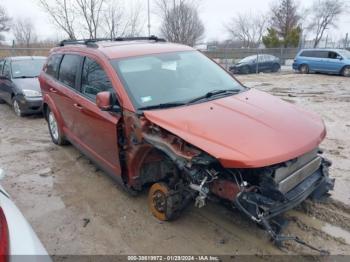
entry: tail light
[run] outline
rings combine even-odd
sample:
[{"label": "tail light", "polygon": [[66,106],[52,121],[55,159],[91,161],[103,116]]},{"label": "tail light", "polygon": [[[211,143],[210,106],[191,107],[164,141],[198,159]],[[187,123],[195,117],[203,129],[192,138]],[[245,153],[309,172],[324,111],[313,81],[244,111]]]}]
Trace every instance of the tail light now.
[{"label": "tail light", "polygon": [[9,241],[8,226],[6,218],[2,208],[0,206],[0,262],[6,262],[8,261],[9,245]]}]

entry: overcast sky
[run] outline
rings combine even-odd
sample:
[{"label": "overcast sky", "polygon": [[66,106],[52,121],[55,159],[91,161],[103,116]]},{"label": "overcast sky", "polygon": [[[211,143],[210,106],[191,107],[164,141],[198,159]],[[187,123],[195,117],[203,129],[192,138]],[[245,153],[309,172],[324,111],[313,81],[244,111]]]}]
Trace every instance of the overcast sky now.
[{"label": "overcast sky", "polygon": [[[200,0],[200,16],[204,23],[206,30],[205,40],[222,40],[227,38],[228,36],[225,31],[224,25],[233,17],[238,13],[242,12],[263,13],[267,12],[272,4],[276,0]],[[6,8],[11,17],[18,18],[16,17],[28,18],[32,19],[38,35],[40,39],[52,38],[53,39],[60,39],[66,36],[62,33],[54,26],[46,13],[38,6],[38,0],[1,0],[0,4]],[[330,29],[326,32],[330,37],[339,38],[344,37],[347,32],[350,32],[350,13],[343,15],[339,22],[339,28],[335,29]],[[154,13],[151,16],[151,22],[152,24],[151,33],[157,35],[160,22]],[[126,3],[133,1],[139,1],[139,3],[143,5],[145,23],[145,33],[147,32],[146,21],[147,0],[126,0]],[[299,0],[303,9],[311,5],[313,0]],[[11,40],[12,36],[7,36],[7,40]],[[151,6],[155,0],[151,0]],[[346,0],[350,5],[350,0]]]}]

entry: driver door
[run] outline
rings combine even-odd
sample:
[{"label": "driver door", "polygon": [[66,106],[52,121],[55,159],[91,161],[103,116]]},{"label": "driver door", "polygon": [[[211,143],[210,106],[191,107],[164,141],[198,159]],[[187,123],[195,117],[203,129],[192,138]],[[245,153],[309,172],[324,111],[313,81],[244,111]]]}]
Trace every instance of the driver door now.
[{"label": "driver door", "polygon": [[77,113],[74,120],[76,127],[76,136],[83,151],[90,156],[108,172],[115,175],[121,175],[121,171],[120,167],[118,142],[117,125],[121,117],[121,113],[113,113],[100,110],[96,104],[96,94],[103,91],[115,92],[114,91],[110,78],[99,63],[89,57],[85,57],[84,60],[81,73],[81,77],[80,94],[75,102]]}]

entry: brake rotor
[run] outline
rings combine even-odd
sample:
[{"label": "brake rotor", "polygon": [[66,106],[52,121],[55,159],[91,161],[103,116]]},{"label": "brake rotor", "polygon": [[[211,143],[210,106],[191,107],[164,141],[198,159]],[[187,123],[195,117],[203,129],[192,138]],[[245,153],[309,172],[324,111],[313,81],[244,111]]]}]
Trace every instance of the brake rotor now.
[{"label": "brake rotor", "polygon": [[148,198],[148,205],[150,210],[154,216],[158,219],[162,221],[166,221],[171,220],[177,217],[179,213],[179,206],[181,202],[181,198],[180,195],[172,191],[166,183],[159,182],[161,183],[156,183],[152,185],[149,191]]}]

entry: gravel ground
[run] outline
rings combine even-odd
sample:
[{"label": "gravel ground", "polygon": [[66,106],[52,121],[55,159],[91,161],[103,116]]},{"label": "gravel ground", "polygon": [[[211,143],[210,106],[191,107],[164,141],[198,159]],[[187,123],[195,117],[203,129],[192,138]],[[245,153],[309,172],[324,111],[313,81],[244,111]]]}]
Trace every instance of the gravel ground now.
[{"label": "gravel ground", "polygon": [[[60,255],[75,254],[208,254],[223,255],[254,254],[258,256],[276,254],[318,254],[309,249],[294,243],[286,243],[283,249],[279,249],[272,245],[264,232],[238,213],[212,203],[201,209],[190,208],[176,221],[169,223],[159,222],[148,212],[146,194],[133,198],[128,196],[110,179],[72,146],[58,147],[51,142],[45,120],[40,117],[26,117],[18,120],[8,105],[0,105],[0,167],[6,170],[7,175],[1,182],[32,225],[50,254]],[[298,236],[314,246],[327,250],[334,254],[350,254],[350,194],[349,189],[350,151],[350,79],[337,76],[292,74],[283,72],[278,74],[266,74],[243,76],[237,77],[247,86],[263,90],[320,114],[326,123],[328,134],[322,146],[327,157],[333,161],[331,175],[337,179],[335,189],[330,200],[325,203],[306,203],[286,214],[291,220],[285,232]]]}]

